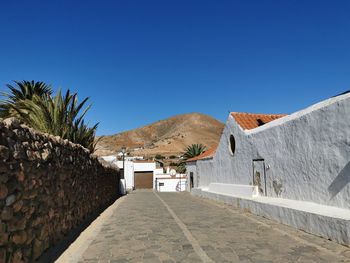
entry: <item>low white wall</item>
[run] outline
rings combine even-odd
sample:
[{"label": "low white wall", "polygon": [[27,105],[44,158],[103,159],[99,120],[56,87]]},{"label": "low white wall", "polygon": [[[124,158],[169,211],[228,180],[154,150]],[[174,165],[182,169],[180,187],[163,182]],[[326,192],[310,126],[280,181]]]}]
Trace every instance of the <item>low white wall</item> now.
[{"label": "low white wall", "polygon": [[252,197],[258,196],[258,191],[257,186],[247,185],[230,184],[216,183],[210,183],[208,189],[208,191],[212,192],[221,193],[229,195],[233,195],[251,198]]},{"label": "low white wall", "polygon": [[175,177],[173,178],[158,178],[155,180],[156,184],[156,191],[163,192],[175,192],[186,191],[186,181],[187,183],[186,177]]},{"label": "low white wall", "polygon": [[[216,193],[194,188],[190,193],[194,195],[219,201],[226,203],[242,210],[245,212],[249,211],[254,214],[262,216],[266,218],[272,219],[284,224],[289,225],[307,232],[333,240],[348,246],[350,245],[350,224],[349,215],[345,209],[330,207],[316,208],[309,212],[310,206],[322,206],[317,204],[297,201],[288,201],[298,203],[297,205],[283,205],[283,202],[272,203],[259,201],[259,198],[244,198]],[[263,196],[262,200],[267,199],[271,199],[284,200],[279,198],[264,198]],[[304,209],[308,207],[309,205],[309,209]],[[331,210],[338,210],[337,212]],[[345,210],[345,212],[339,210]]]}]

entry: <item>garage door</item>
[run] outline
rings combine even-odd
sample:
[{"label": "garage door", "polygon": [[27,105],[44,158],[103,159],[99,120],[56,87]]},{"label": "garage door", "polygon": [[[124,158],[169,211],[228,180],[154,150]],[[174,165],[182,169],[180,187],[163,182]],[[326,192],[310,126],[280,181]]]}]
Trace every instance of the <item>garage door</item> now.
[{"label": "garage door", "polygon": [[152,189],[153,187],[153,172],[134,172],[134,181],[135,189]]}]

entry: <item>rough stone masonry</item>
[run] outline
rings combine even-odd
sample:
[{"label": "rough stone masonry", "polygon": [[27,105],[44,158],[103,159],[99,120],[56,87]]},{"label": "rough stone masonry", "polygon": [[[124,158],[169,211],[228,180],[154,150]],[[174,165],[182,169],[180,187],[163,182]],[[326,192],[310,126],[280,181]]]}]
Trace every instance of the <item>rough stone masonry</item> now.
[{"label": "rough stone masonry", "polygon": [[104,165],[86,149],[81,146],[51,135],[38,132],[22,124],[14,118],[0,120],[0,262],[27,262],[36,260],[46,249],[59,241],[73,228],[78,225],[88,216],[113,202],[118,196],[118,190],[119,174],[117,169]]}]

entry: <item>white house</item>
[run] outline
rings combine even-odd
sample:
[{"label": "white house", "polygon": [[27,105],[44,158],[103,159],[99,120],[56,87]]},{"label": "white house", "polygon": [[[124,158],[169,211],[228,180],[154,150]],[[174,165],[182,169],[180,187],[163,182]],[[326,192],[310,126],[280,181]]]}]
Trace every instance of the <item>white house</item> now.
[{"label": "white house", "polygon": [[217,149],[206,156],[202,156],[187,162],[188,187],[193,194],[222,201],[252,212],[327,238],[332,239],[350,246],[350,94],[346,93],[326,100],[290,115],[272,114],[254,114],[233,112],[229,116]]},{"label": "white house", "polygon": [[[153,189],[153,175],[157,169],[156,162],[152,161],[132,160],[126,159],[124,163],[125,165],[125,171],[124,171],[126,183],[126,190],[135,189]],[[123,172],[123,161],[117,161],[117,164]]]},{"label": "white house", "polygon": [[168,168],[165,174],[163,171],[154,174],[153,180],[154,190],[160,192],[179,192],[186,191],[186,189],[187,179],[186,174],[182,174],[176,173],[176,171],[172,169]]},{"label": "white house", "polygon": [[[126,157],[124,161],[117,160],[117,156],[101,156],[105,161],[115,163],[120,169],[122,173],[124,172],[123,188],[127,187],[126,190],[139,189],[152,189],[154,185],[153,184],[153,174],[163,173],[163,168],[157,168],[157,164],[155,161],[137,160],[131,157]],[[123,165],[123,164],[125,165],[125,170]]]},{"label": "white house", "polygon": [[[207,150],[202,154],[198,156],[191,158],[186,161],[186,170],[188,181],[187,179],[187,184],[186,188],[189,192],[194,187],[198,188],[200,184],[199,183],[201,179],[199,170],[203,170],[202,174],[203,173],[208,175],[213,173],[212,167],[213,169],[212,161],[216,151],[217,147],[218,146],[215,146]],[[206,180],[210,178],[209,177],[205,177],[202,179]],[[206,183],[200,182],[205,185],[211,182],[209,181]],[[197,163],[199,164],[200,163],[202,165],[197,165]]]},{"label": "white house", "polygon": [[125,179],[122,181],[121,185],[122,189],[130,190],[137,189],[153,189],[157,191],[166,192],[180,192],[186,190],[186,174],[178,174],[175,170],[171,170],[168,168],[164,173],[164,169],[162,167],[158,167],[157,161],[136,160],[128,157],[124,160],[125,170],[124,172],[123,161],[117,160],[116,156],[104,156],[100,158],[102,158],[106,161],[114,163],[119,167],[124,174]]}]

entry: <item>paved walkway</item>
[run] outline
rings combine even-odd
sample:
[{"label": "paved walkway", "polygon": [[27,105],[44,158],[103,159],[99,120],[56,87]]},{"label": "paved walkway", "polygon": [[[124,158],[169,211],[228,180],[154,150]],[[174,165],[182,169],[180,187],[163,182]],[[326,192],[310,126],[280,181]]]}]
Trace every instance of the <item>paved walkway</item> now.
[{"label": "paved walkway", "polygon": [[105,212],[101,218],[97,219],[65,253],[58,262],[148,262],[152,263],[163,262],[273,262],[350,262],[350,249],[333,242],[317,237],[251,214],[243,213],[228,206],[210,201],[193,197],[185,193],[155,193],[148,191],[136,191],[119,200]]}]

